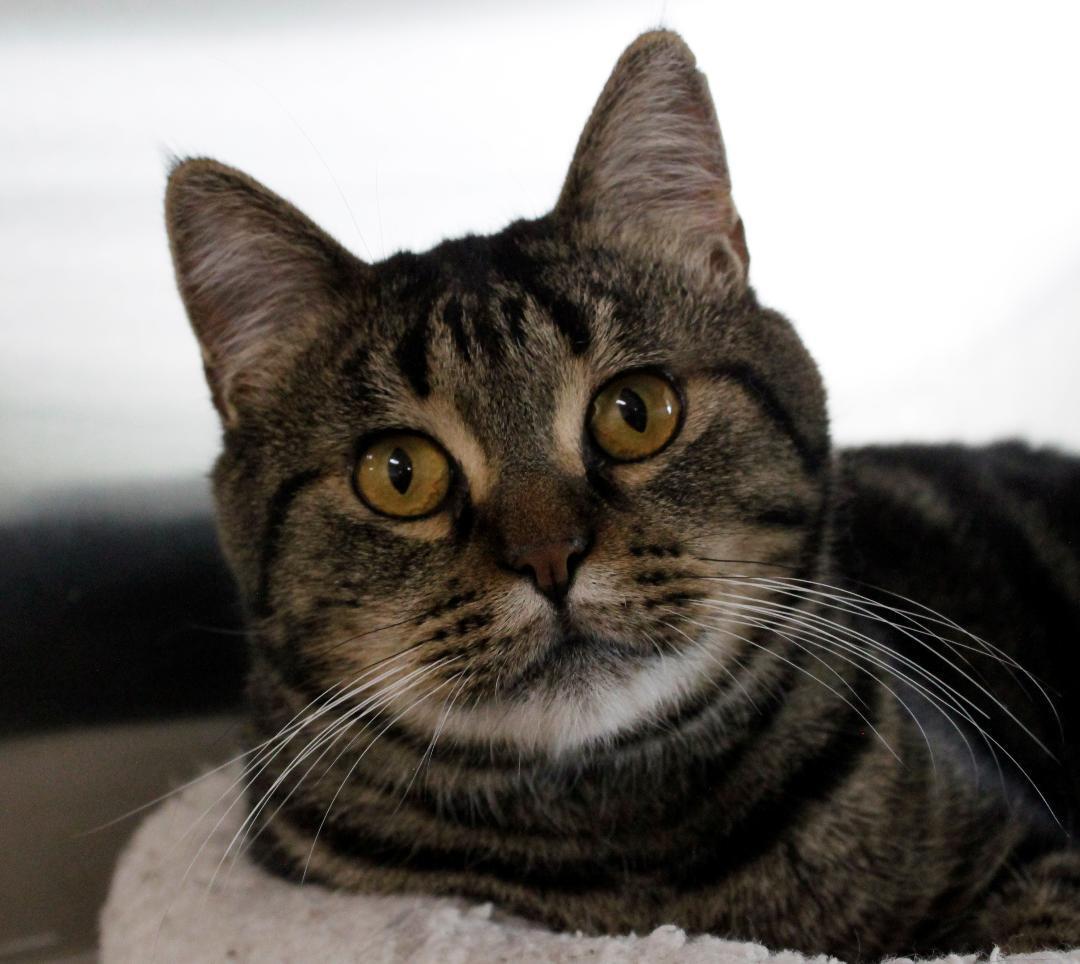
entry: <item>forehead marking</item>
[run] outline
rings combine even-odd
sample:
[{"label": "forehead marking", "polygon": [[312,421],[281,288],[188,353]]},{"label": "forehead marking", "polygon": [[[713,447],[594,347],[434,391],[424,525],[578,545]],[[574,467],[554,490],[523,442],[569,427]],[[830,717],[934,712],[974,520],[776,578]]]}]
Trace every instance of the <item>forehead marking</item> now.
[{"label": "forehead marking", "polygon": [[466,331],[463,308],[459,299],[452,295],[446,302],[443,309],[442,318],[444,323],[450,331],[455,347],[466,363],[471,359],[471,349],[470,340]]},{"label": "forehead marking", "polygon": [[429,337],[429,319],[426,312],[420,315],[400,340],[394,352],[394,357],[401,372],[419,398],[426,398],[431,392],[429,378],[427,353]]},{"label": "forehead marking", "polygon": [[585,314],[567,296],[555,292],[541,277],[542,265],[523,251],[518,243],[508,239],[505,243],[494,246],[492,253],[492,264],[496,272],[505,279],[518,285],[532,298],[554,326],[568,341],[572,352],[576,355],[581,355],[590,347],[591,333]]}]

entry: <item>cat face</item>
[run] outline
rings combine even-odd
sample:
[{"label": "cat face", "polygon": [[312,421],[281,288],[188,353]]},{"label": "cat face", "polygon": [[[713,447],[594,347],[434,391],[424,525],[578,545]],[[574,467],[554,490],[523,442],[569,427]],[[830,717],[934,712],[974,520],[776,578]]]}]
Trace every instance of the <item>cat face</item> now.
[{"label": "cat face", "polygon": [[172,173],[166,211],[180,288],[204,352],[208,380],[225,428],[225,450],[214,473],[222,542],[254,619],[257,672],[270,675],[293,712],[319,696],[368,705],[415,732],[561,753],[614,736],[740,674],[745,640],[711,608],[721,564],[806,565],[819,549],[828,443],[822,390],[814,366],[785,320],[759,306],[746,281],[747,252],[708,91],[685,45],[670,33],[641,37],[622,57],[587,124],[556,209],[545,218],[368,266],[347,253],[295,209],[240,173],[203,159],[182,163]]}]

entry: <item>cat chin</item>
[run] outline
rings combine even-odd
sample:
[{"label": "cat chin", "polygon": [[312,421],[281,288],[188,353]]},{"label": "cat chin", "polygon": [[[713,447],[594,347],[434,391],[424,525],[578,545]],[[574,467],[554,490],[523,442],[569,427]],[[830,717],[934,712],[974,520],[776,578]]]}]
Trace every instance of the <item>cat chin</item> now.
[{"label": "cat chin", "polygon": [[523,695],[491,701],[474,707],[455,708],[447,715],[427,710],[423,723],[440,732],[440,740],[449,739],[462,744],[508,746],[532,753],[545,753],[557,759],[610,741],[631,728],[667,715],[684,702],[699,694],[704,686],[710,686],[723,656],[718,650],[723,644],[707,642],[686,652],[662,657],[653,655],[635,660],[632,665],[618,674],[597,671],[594,679],[552,680],[534,685]]}]

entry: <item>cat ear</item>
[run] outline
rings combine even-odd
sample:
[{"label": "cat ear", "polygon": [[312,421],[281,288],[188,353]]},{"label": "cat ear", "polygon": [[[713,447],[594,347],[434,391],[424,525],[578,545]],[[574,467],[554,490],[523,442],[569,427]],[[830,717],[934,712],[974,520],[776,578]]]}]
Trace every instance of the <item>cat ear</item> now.
[{"label": "cat ear", "polygon": [[366,267],[293,206],[241,172],[207,159],[190,159],[177,164],[171,172],[166,193],[166,221],[178,286],[203,353],[204,365],[214,402],[225,424],[232,424],[272,393],[294,359],[338,305],[336,295]]},{"label": "cat ear", "polygon": [[693,54],[678,35],[667,30],[643,34],[621,56],[597,102],[581,136],[556,209],[556,217],[575,228],[582,228],[609,242],[629,244],[647,256],[672,258],[702,276],[707,284],[726,290],[741,290],[746,287],[749,259],[742,223],[735,209],[722,139],[705,77],[697,70]]}]

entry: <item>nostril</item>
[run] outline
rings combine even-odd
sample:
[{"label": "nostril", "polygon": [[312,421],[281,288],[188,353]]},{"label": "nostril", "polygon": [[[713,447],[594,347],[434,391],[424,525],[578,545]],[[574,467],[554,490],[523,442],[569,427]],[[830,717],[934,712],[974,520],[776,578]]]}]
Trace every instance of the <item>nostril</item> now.
[{"label": "nostril", "polygon": [[516,571],[529,574],[539,590],[550,598],[560,599],[566,595],[575,572],[587,548],[586,540],[579,538],[570,538],[531,545],[515,552],[508,553],[508,561]]},{"label": "nostril", "polygon": [[571,550],[568,555],[566,561],[568,581],[572,581],[577,569],[587,554],[589,549],[589,542],[583,538],[578,538],[570,541]]}]

